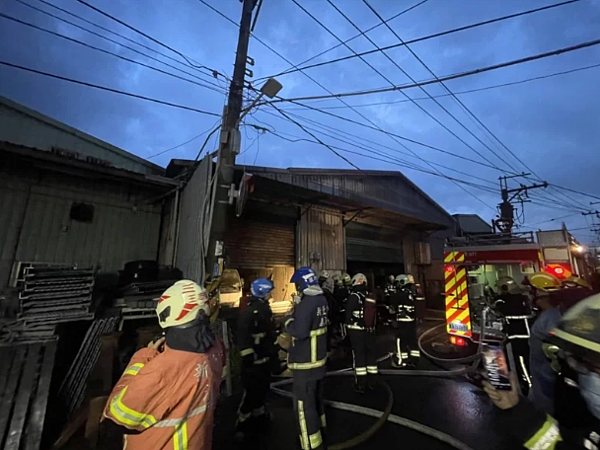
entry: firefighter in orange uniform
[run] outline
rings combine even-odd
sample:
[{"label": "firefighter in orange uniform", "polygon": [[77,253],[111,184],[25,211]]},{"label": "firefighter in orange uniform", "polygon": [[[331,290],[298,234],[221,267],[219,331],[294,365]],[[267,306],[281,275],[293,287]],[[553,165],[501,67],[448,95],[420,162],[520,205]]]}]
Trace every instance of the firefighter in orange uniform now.
[{"label": "firefighter in orange uniform", "polygon": [[209,327],[209,308],[207,291],[192,281],[182,279],[166,290],[159,300],[157,311],[160,325],[165,329],[165,337],[136,352],[110,395],[102,416],[125,428],[124,449],[131,450],[209,450],[212,445],[213,418],[225,361],[224,348],[221,342],[214,337]]}]

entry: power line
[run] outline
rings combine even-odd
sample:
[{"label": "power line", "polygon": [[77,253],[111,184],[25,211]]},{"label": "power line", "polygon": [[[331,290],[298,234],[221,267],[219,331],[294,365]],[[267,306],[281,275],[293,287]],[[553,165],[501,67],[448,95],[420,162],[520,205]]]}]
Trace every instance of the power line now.
[{"label": "power line", "polygon": [[[292,65],[290,68],[280,73],[270,76],[274,78],[287,73],[287,70],[300,66],[317,58],[352,41],[361,36],[366,36],[366,32],[367,33],[383,25],[383,23],[377,23],[377,24],[344,41],[343,43],[339,43],[307,59],[301,62],[296,65]],[[410,7],[405,9],[391,17],[385,20],[385,24],[405,14],[429,1],[430,0],[423,0]],[[271,77],[263,77],[256,80],[257,82]]]},{"label": "power line", "polygon": [[[269,104],[274,108],[290,121],[302,129],[306,133],[315,139],[320,145],[324,146],[353,167],[362,172],[362,170],[348,159],[341,155],[331,146],[325,143],[309,131],[301,124],[296,121],[279,108],[278,109],[275,105]],[[487,207],[495,211],[495,209],[490,206],[478,197],[476,196],[459,183],[471,185],[473,183],[469,183],[462,180],[457,180],[447,176],[438,171],[440,176],[450,180],[454,183],[460,188]],[[361,155],[371,158],[373,157],[370,155]]]},{"label": "power line", "polygon": [[[373,121],[366,117],[358,111],[347,104],[343,100],[339,99],[341,102],[350,107],[355,113],[368,122],[371,123],[372,127],[385,134],[397,143],[405,148],[412,153],[417,157],[421,159],[417,154],[395,138],[392,133],[387,132],[380,127],[377,126]],[[309,75],[302,71],[302,72],[307,78],[332,95],[334,95],[328,89],[316,80]],[[234,22],[225,15],[206,3],[204,0],[198,0],[207,6],[211,9],[216,12],[227,20],[233,23]],[[289,64],[295,65],[290,62],[287,58],[271,49],[280,57]],[[474,195],[461,186],[455,182],[458,186],[470,195]],[[436,170],[435,168],[428,163],[425,163],[428,165]],[[479,201],[485,204],[478,198],[474,196]],[[487,208],[490,206],[486,204]],[[360,124],[364,126],[366,124]]]},{"label": "power line", "polygon": [[358,56],[363,56],[399,47],[416,43],[475,28],[535,13],[579,2],[583,0],[570,0],[542,7],[516,13],[465,26],[460,27],[407,41],[403,44],[399,43],[383,47],[379,50],[378,49],[362,52],[357,55],[351,55],[302,67],[296,67],[278,75],[285,75],[296,72],[335,63],[354,58]]},{"label": "power line", "polygon": [[[534,173],[535,176],[539,177],[528,165],[499,139],[497,135],[490,130],[488,126],[481,121],[448,87],[444,82],[439,82],[442,86],[467,113],[481,127],[514,158],[524,167],[530,172]],[[440,81],[438,77],[432,70],[417,54],[408,44],[406,48],[413,56],[436,80]],[[500,156],[463,125],[454,118],[466,130],[491,152],[498,158],[502,160]],[[383,18],[370,4],[367,0],[362,0],[363,2],[379,20],[383,22]],[[400,36],[393,30],[389,24],[384,24],[401,43],[405,43]],[[518,170],[506,161],[505,164],[512,170]],[[396,66],[397,64],[392,59],[388,57]],[[568,201],[574,201],[565,196]],[[424,88],[420,88],[425,92]],[[413,82],[415,80],[410,78]]]},{"label": "power line", "polygon": [[[439,82],[442,86],[453,98],[468,114],[473,119],[498,141],[498,139],[489,129],[446,85],[444,82]],[[406,48],[411,54],[435,79],[439,81],[438,76],[433,71],[417,54],[411,47],[407,45]],[[503,159],[493,150],[453,116],[452,116],[459,124],[499,159]],[[383,22],[383,18],[371,4],[366,0],[362,0],[363,2],[379,20]],[[386,24],[387,29],[402,43],[404,43],[403,39],[398,34],[389,24]],[[507,166],[512,170],[517,170],[514,166],[510,165],[507,161],[504,161]],[[521,162],[517,156],[509,150],[510,153]],[[427,92],[424,88],[420,88],[425,92]],[[411,81],[415,81],[411,77]],[[433,100],[438,104],[437,100]]]},{"label": "power line", "polygon": [[[522,84],[534,81],[551,78],[557,76],[568,74],[600,67],[600,63],[565,71],[555,72],[550,74],[527,78],[521,80],[488,86],[481,88],[472,89],[461,91],[454,91],[454,95],[462,95],[490,90],[505,87]],[[412,99],[407,99],[403,100],[396,100],[392,101],[355,104],[351,106],[356,108],[377,106],[398,104],[410,102]],[[321,110],[334,110],[348,108],[345,106],[321,106]],[[441,98],[450,96],[452,94],[441,94],[432,96],[434,98]],[[419,101],[429,100],[429,97],[419,97],[412,100]],[[287,108],[284,110],[288,111],[301,108]]]},{"label": "power line", "polygon": [[186,141],[173,147],[167,149],[147,157],[145,158],[148,159],[148,160],[169,152],[176,149],[181,147],[197,139],[207,133],[217,125],[220,120],[219,118],[209,129],[208,129]]},{"label": "power line", "polygon": [[79,15],[51,3],[45,0],[36,0],[48,6],[80,20],[99,29],[146,49],[162,56],[170,60],[186,67],[192,68],[196,70],[200,73],[207,76],[213,76],[217,74],[227,79],[227,77],[213,69],[210,69],[212,73],[208,75],[203,72],[200,72],[200,69],[188,63],[184,62],[158,50],[136,41],[122,34],[93,22]]},{"label": "power line", "polygon": [[391,88],[383,88],[322,96],[311,96],[288,99],[283,99],[273,100],[268,103],[275,103],[284,101],[315,100],[359,96],[376,94],[425,86],[429,85],[461,78],[516,65],[566,53],[594,46],[600,44],[600,39],[596,39],[571,46],[565,47],[550,51],[493,65],[441,77],[438,79],[433,79],[411,84],[406,84]]},{"label": "power line", "polygon": [[34,29],[41,31],[86,47],[115,57],[137,65],[139,65],[169,76],[179,79],[216,92],[223,93],[210,86],[172,73],[135,60],[123,56],[118,54],[92,45],[51,30],[27,22],[0,12],[0,17],[4,18]]},{"label": "power line", "polygon": [[[171,68],[205,82],[212,86],[220,90],[219,92],[223,93],[223,88],[219,85],[206,80],[193,73],[188,72],[163,61],[129,46],[79,25],[66,19],[60,17],[36,7],[27,3],[22,0],[13,0],[24,5],[34,10],[49,16],[55,19],[87,32],[93,35],[138,54],[167,66]],[[36,27],[38,29],[64,37],[62,34]],[[185,67],[195,68],[172,58],[170,58]],[[206,76],[204,73],[200,72],[199,73]],[[119,56],[112,53],[113,56]],[[214,73],[217,74],[216,70]],[[76,40],[78,42],[82,41]]]},{"label": "power line", "polygon": [[200,65],[179,51],[143,32],[121,20],[90,4],[84,0],[76,0],[80,3],[108,18],[137,33],[141,35],[155,43],[177,54],[187,61],[187,63],[197,68],[209,70],[208,71],[213,73],[213,69],[203,65]]},{"label": "power line", "polygon": [[[422,111],[480,157],[484,160],[493,165],[494,164],[473,147],[461,138],[419,104],[411,99],[407,94],[402,91],[398,91]],[[424,88],[420,89],[456,122],[468,132],[486,148],[495,154],[495,152],[490,148],[473,133],[437,100],[432,97]],[[359,27],[330,0],[326,1],[347,21],[356,29],[360,31]],[[401,66],[384,52],[382,54],[397,68],[414,83],[416,82]],[[360,59],[391,85],[395,87],[395,84],[378,70],[361,57]],[[331,34],[339,40],[339,38],[313,16],[298,4],[296,0],[291,0],[307,13],[314,20]],[[369,37],[365,36],[368,41],[373,45],[378,48],[377,44]],[[383,24],[384,19],[378,13],[377,16]],[[386,22],[385,26],[393,32],[390,26]],[[346,45],[348,49],[355,53],[350,47]],[[514,168],[509,166],[510,170],[515,170]]]},{"label": "power line", "polygon": [[210,112],[187,106],[177,104],[156,99],[111,88],[82,81],[34,69],[22,66],[5,61],[0,60],[0,64],[25,71],[65,81],[90,87],[123,95],[156,103],[202,114],[217,117],[221,117],[221,114]]},{"label": "power line", "polygon": [[579,216],[581,214],[579,213],[572,213],[574,214],[570,214],[554,218],[538,222],[532,224],[528,224],[531,226],[538,225],[540,224],[554,221],[575,216]]}]

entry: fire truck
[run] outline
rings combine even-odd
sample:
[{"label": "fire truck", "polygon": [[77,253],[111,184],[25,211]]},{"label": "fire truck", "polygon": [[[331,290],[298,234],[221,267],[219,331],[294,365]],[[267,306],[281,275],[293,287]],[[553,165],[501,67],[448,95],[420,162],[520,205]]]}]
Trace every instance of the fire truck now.
[{"label": "fire truck", "polygon": [[479,343],[483,325],[484,342],[502,341],[504,337],[502,316],[496,313],[498,309],[497,299],[499,294],[513,294],[520,295],[522,283],[526,276],[545,269],[541,248],[535,241],[533,233],[514,233],[510,236],[493,234],[470,237],[449,238],[446,244],[444,257],[446,326],[452,344],[463,346],[468,344],[467,340],[475,343]]}]

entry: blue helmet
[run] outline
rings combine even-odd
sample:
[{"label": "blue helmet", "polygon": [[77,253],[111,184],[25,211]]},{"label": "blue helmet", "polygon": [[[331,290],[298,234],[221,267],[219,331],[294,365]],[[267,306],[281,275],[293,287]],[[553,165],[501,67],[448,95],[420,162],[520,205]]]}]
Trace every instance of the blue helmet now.
[{"label": "blue helmet", "polygon": [[264,278],[260,278],[253,281],[250,288],[252,296],[259,298],[263,298],[269,293],[273,290],[274,286],[273,286],[272,282]]},{"label": "blue helmet", "polygon": [[290,282],[295,284],[300,291],[304,291],[307,287],[319,285],[318,278],[314,270],[309,267],[301,267],[295,271],[290,281]]}]

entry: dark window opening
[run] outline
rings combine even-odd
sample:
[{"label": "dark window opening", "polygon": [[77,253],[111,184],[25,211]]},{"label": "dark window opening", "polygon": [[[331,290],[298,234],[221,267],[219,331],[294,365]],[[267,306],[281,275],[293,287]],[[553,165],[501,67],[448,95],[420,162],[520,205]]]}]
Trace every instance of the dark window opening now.
[{"label": "dark window opening", "polygon": [[94,206],[92,205],[81,203],[73,203],[71,207],[70,214],[70,219],[81,222],[90,223],[93,221],[94,213]]}]

